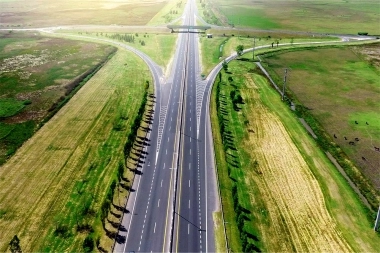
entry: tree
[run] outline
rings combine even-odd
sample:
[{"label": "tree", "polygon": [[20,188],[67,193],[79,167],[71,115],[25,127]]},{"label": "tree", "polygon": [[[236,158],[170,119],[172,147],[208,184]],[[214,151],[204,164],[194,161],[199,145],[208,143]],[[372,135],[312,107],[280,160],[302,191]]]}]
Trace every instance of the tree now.
[{"label": "tree", "polygon": [[238,45],[236,48],[237,55],[240,56],[243,54],[244,46],[242,45]]},{"label": "tree", "polygon": [[225,72],[229,71],[228,70],[228,63],[224,60],[222,64],[222,66]]},{"label": "tree", "polygon": [[16,234],[12,239],[9,244],[10,245],[10,249],[12,253],[22,253],[22,251],[20,245],[20,241]]},{"label": "tree", "polygon": [[94,244],[93,237],[92,239],[91,235],[88,235],[85,239],[83,243],[83,248],[85,252],[92,252],[94,248],[95,245]]}]

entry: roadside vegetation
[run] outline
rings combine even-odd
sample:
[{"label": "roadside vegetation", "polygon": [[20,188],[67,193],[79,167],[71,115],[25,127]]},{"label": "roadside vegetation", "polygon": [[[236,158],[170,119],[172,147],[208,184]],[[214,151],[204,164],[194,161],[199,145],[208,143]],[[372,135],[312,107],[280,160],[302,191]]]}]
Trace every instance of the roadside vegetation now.
[{"label": "roadside vegetation", "polygon": [[351,188],[310,136],[287,105],[281,102],[281,98],[251,62],[236,60],[228,64],[227,71],[221,71],[216,79],[212,93],[211,116],[217,168],[224,213],[226,233],[229,246],[232,252],[249,251],[287,252],[298,251],[316,252],[321,251],[376,251],[379,238],[373,231],[373,220],[368,215],[368,211]]},{"label": "roadside vegetation", "polygon": [[115,33],[99,32],[95,33],[83,32],[78,32],[79,35],[83,35],[93,37],[111,39],[125,43],[143,52],[147,55],[156,63],[163,68],[163,71],[166,72],[170,70],[171,61],[174,53],[177,39],[177,35],[169,34],[163,34],[141,33],[136,32],[134,33]]},{"label": "roadside vegetation", "polygon": [[[208,24],[219,25],[223,25],[223,21],[220,20],[225,18],[223,17],[225,16],[217,15],[219,16],[215,15],[220,13],[215,10],[216,7],[218,7],[212,3],[214,2],[207,0],[197,0],[196,2],[199,16]],[[202,24],[204,23],[203,21]]]},{"label": "roadside vegetation", "polygon": [[[200,46],[202,53],[202,75],[208,75],[211,70],[220,62],[227,57],[236,52],[237,46],[242,45],[244,49],[251,48],[255,45],[255,47],[264,46],[269,46],[269,48],[256,50],[255,54],[270,51],[283,50],[284,47],[280,44],[290,44],[286,47],[290,48],[297,47],[296,43],[303,43],[308,42],[312,43],[319,42],[330,42],[339,41],[338,38],[323,36],[309,36],[293,34],[279,33],[266,33],[230,30],[221,31],[211,30],[209,32],[215,36],[212,38],[208,38],[205,36],[200,36]],[[210,53],[204,53],[206,52],[212,52]],[[301,46],[305,47],[306,45]]]},{"label": "roadside vegetation", "polygon": [[223,16],[226,18],[218,18],[225,26],[228,25],[238,27],[250,27],[259,29],[316,32],[334,34],[357,34],[360,32],[366,32],[373,35],[380,35],[380,28],[378,25],[378,0],[372,0],[365,1],[357,0],[346,1],[336,0],[318,0],[314,1],[282,0],[263,0],[254,4],[250,1],[246,0],[235,2],[224,0],[206,0],[212,7],[215,16]]},{"label": "roadside vegetation", "polygon": [[263,63],[271,74],[272,78],[278,83],[281,89],[284,69],[289,67],[290,71],[288,81],[287,97],[291,99],[296,105],[297,115],[305,119],[318,137],[316,141],[323,150],[332,154],[369,202],[373,211],[377,210],[380,197],[380,181],[379,174],[380,154],[378,148],[380,144],[380,126],[378,105],[380,93],[379,87],[380,71],[380,58],[379,43],[359,46],[337,47],[293,51],[263,55]]},{"label": "roadside vegetation", "polygon": [[170,23],[178,19],[182,16],[186,2],[185,0],[169,0],[165,6],[149,21],[147,25],[160,25]]},{"label": "roadside vegetation", "polygon": [[125,199],[129,192],[134,175],[137,171],[131,166],[127,169],[129,156],[127,146],[136,135],[137,121],[141,119],[144,101],[148,105],[152,103],[147,100],[146,95],[152,92],[150,84],[152,80],[144,62],[136,56],[123,50],[119,51],[69,100],[30,140],[26,142],[8,162],[1,167],[0,174],[0,239],[0,249],[5,252],[11,239],[16,235],[22,250],[26,252],[79,251],[92,251],[96,247],[100,250],[110,250],[116,236],[115,232],[118,227],[117,221],[124,210]]},{"label": "roadside vegetation", "polygon": [[0,32],[0,165],[10,158],[24,142],[33,135],[35,131],[57,112],[72,96],[102,65],[115,50],[114,47],[85,42],[73,41],[55,38],[48,38],[35,33],[7,32]]}]

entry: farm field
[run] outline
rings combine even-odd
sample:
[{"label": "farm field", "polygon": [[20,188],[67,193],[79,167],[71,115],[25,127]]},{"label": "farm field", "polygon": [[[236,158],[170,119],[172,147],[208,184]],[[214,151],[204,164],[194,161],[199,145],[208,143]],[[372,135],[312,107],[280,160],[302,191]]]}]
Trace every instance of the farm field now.
[{"label": "farm field", "polygon": [[380,6],[379,2],[375,0],[354,0],[350,1],[332,0],[301,1],[293,0],[266,0],[253,2],[246,0],[233,1],[221,0],[207,0],[216,7],[213,8],[218,14],[227,17],[227,23],[240,27],[251,27],[259,29],[275,29],[299,31],[328,33],[349,34],[356,34],[359,32],[367,32],[371,34],[379,35],[380,31],[379,22],[380,14],[379,10]]},{"label": "farm field", "polygon": [[[233,252],[243,251],[248,248],[268,252],[322,252],[373,252],[377,250],[380,239],[372,229],[373,224],[361,202],[344,179],[333,166],[299,122],[295,114],[283,103],[276,92],[250,63],[242,61],[233,61],[228,64],[228,73],[222,71],[214,84],[211,109],[215,151],[224,212],[229,246]],[[235,100],[238,93],[244,101]]]},{"label": "farm field", "polygon": [[[144,62],[131,53],[119,49],[117,53],[85,84],[67,104],[30,139],[26,142],[8,162],[0,168],[0,251],[5,252],[12,237],[17,233],[23,252],[74,252],[83,251],[83,239],[90,237],[93,244],[96,240],[96,246],[108,249],[113,240],[107,239],[100,217],[100,208],[109,190],[110,185],[117,179],[117,169],[125,166],[124,147],[131,125],[137,114],[143,100],[145,83],[152,81]],[[129,188],[134,173],[124,172],[124,188]],[[126,190],[121,190],[119,199],[125,199]],[[105,219],[105,229],[109,229],[110,223]],[[113,206],[120,207],[117,199]],[[121,215],[114,211],[114,215]],[[107,218],[112,221],[112,217]]]},{"label": "farm field", "polygon": [[0,27],[43,27],[59,25],[82,25],[86,24],[101,25],[145,25],[166,5],[168,1],[162,0],[109,0],[93,1],[89,0],[79,1],[74,0],[60,1],[39,0],[35,1],[21,0],[16,1],[0,0],[0,6],[1,12]]},{"label": "farm field", "polygon": [[369,45],[319,49],[273,54],[263,58],[265,62],[273,74],[274,78],[281,83],[284,68],[290,68],[288,85],[291,95],[311,113],[327,132],[330,137],[348,156],[371,182],[377,191],[377,197],[380,193],[380,154],[374,147],[380,147],[380,115],[379,111],[380,101],[380,57],[379,44],[367,44]]},{"label": "farm field", "polygon": [[60,105],[66,102],[83,80],[100,66],[115,49],[114,47],[92,43],[45,37],[37,33],[5,32],[0,32],[0,159],[0,165],[4,163],[8,157],[12,155],[22,143],[30,137],[41,124],[45,120],[53,115]]}]

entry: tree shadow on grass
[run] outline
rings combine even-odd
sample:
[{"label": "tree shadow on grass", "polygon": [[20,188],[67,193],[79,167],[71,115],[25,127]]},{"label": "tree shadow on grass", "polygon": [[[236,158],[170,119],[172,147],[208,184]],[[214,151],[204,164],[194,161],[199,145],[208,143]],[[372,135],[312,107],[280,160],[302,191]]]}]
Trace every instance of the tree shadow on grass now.
[{"label": "tree shadow on grass", "polygon": [[124,213],[129,213],[129,210],[124,207],[119,206],[113,203],[112,204],[112,205],[115,209]]},{"label": "tree shadow on grass", "polygon": [[130,187],[130,186],[126,184],[120,183],[120,186],[124,189],[131,192],[135,192],[135,190]]},{"label": "tree shadow on grass", "polygon": [[111,210],[110,209],[110,213],[114,216],[119,219],[120,217],[121,219],[121,215],[116,213]]},{"label": "tree shadow on grass", "polygon": [[112,221],[107,218],[108,223],[111,224],[112,227],[116,229],[118,229],[120,224],[120,223]]}]

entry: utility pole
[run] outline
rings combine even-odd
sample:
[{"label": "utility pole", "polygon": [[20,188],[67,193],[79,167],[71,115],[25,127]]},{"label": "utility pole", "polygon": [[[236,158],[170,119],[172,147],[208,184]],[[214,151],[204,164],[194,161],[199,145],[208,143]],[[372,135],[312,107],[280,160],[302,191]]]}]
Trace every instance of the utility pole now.
[{"label": "utility pole", "polygon": [[287,78],[287,74],[288,70],[289,69],[285,68],[284,79],[283,89],[282,96],[282,101],[284,101],[285,93],[285,89]]},{"label": "utility pole", "polygon": [[[230,253],[229,239],[228,232],[230,230],[227,230],[227,236],[226,234],[227,238],[227,243],[226,241],[227,245],[227,252]],[[225,221],[224,223],[224,227],[227,223],[228,224],[230,225],[230,223]]]},{"label": "utility pole", "polygon": [[378,231],[380,227],[380,205],[378,210],[376,219],[374,229],[376,231]]},{"label": "utility pole", "polygon": [[253,53],[253,62],[255,59],[255,36],[253,39],[254,43],[253,44],[253,51],[252,49]]}]

